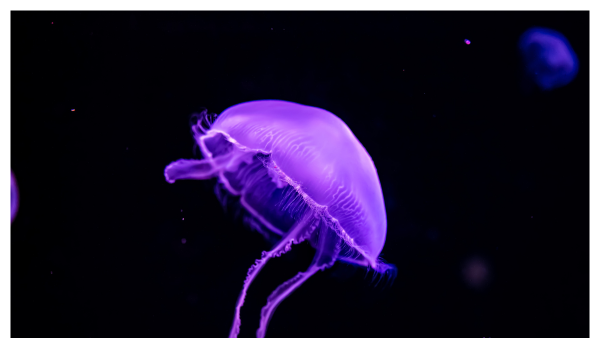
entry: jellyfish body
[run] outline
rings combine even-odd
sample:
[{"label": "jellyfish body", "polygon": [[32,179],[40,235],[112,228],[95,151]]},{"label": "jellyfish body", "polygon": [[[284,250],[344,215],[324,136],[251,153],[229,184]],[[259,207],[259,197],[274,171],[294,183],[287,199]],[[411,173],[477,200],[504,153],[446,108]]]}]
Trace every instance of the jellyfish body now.
[{"label": "jellyfish body", "polygon": [[13,222],[16,216],[18,210],[19,202],[19,196],[17,184],[16,180],[11,170],[11,223]]},{"label": "jellyfish body", "polygon": [[165,167],[165,178],[170,183],[183,179],[207,179],[216,177],[226,192],[239,197],[239,202],[251,216],[250,225],[266,237],[277,239],[272,250],[263,252],[262,257],[250,268],[236,305],[234,320],[229,338],[237,337],[240,327],[240,310],[249,286],[267,261],[290,250],[292,245],[308,239],[317,252],[309,268],[281,285],[270,295],[262,311],[257,337],[264,337],[267,325],[277,305],[314,273],[332,266],[337,259],[371,268],[383,275],[395,276],[395,268],[378,258],[384,244],[387,225],[383,196],[374,163],[365,149],[342,120],[326,110],[285,101],[264,100],[243,103],[228,108],[213,123],[211,117],[203,113],[192,129],[197,143],[204,157],[202,160],[178,160]]},{"label": "jellyfish body", "polygon": [[545,28],[531,28],[522,34],[519,41],[519,47],[525,67],[526,75],[531,79],[543,90],[551,90],[566,85],[572,81],[577,74],[579,66],[579,62],[576,54],[567,39],[560,32]]}]

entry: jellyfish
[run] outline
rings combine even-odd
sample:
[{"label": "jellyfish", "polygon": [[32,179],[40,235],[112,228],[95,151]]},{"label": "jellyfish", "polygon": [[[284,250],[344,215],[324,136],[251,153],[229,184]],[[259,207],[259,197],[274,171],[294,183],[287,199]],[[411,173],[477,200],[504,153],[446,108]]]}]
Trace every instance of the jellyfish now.
[{"label": "jellyfish", "polygon": [[19,196],[17,184],[16,180],[11,170],[11,223],[13,222],[17,213],[19,204]]},{"label": "jellyfish", "polygon": [[330,267],[338,260],[372,269],[380,277],[392,281],[396,274],[396,268],[379,257],[385,243],[387,224],[383,194],[374,163],[366,150],[342,120],[326,110],[285,101],[273,100],[260,100],[238,104],[227,109],[215,118],[215,114],[200,113],[191,128],[204,159],[181,159],[168,165],[163,172],[168,183],[186,179],[203,180],[218,177],[215,193],[220,194],[221,190],[238,198],[241,206],[250,216],[247,224],[267,238],[274,238],[272,250],[264,252],[249,269],[235,307],[234,318],[229,337],[236,338],[241,329],[240,311],[248,289],[259,272],[271,258],[277,257],[291,250],[291,246],[307,240],[317,250],[309,268],[275,288],[262,309],[257,337],[262,338],[275,309],[285,298],[316,272]]},{"label": "jellyfish", "polygon": [[574,79],[578,72],[579,62],[576,54],[567,39],[559,32],[546,28],[531,28],[522,34],[519,41],[519,47],[524,64],[527,77],[533,80],[541,89],[546,91],[567,85]]}]

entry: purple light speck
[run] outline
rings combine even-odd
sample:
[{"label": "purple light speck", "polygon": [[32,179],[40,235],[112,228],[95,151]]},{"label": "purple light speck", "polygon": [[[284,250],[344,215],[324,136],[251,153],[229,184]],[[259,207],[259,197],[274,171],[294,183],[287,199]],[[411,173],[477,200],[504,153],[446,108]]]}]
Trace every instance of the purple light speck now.
[{"label": "purple light speck", "polygon": [[471,44],[470,40],[466,39],[464,41],[465,44],[470,45]]},{"label": "purple light speck", "polygon": [[76,109],[71,109],[72,112],[76,111],[74,110]]},{"label": "purple light speck", "polygon": [[276,307],[291,293],[316,272],[330,267],[338,260],[372,269],[382,277],[388,275],[393,282],[397,269],[378,258],[386,239],[387,223],[383,194],[374,163],[366,150],[342,120],[326,110],[285,101],[263,100],[243,103],[230,107],[217,117],[205,111],[196,115],[192,131],[204,158],[200,160],[192,159],[181,159],[170,164],[165,169],[165,177],[168,183],[186,179],[202,180],[219,178],[214,192],[225,206],[228,194],[238,197],[247,224],[273,244],[273,248],[263,253],[250,268],[236,304],[234,319],[229,338],[238,337],[241,323],[240,313],[248,288],[259,272],[269,260],[290,251],[293,245],[307,240],[317,251],[309,268],[279,286],[268,298],[262,310],[257,337],[264,338],[269,321]]},{"label": "purple light speck", "polygon": [[182,238],[181,241],[182,244],[185,244],[187,242],[186,239],[187,238]]}]

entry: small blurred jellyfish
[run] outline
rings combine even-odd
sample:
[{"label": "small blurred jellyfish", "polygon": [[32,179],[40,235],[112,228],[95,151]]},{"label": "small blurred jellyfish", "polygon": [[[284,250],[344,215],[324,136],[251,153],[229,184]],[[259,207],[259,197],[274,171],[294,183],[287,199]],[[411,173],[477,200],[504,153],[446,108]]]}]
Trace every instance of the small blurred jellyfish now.
[{"label": "small blurred jellyfish", "polygon": [[482,289],[487,286],[490,280],[490,273],[489,264],[483,258],[475,256],[468,259],[463,263],[461,272],[464,280],[468,287],[478,290]]},{"label": "small blurred jellyfish", "polygon": [[521,35],[519,42],[519,47],[524,65],[525,69],[525,75],[539,86],[544,91],[550,90],[564,86],[571,82],[577,74],[579,66],[578,58],[567,39],[560,32],[545,28],[531,28]]},{"label": "small blurred jellyfish", "polygon": [[11,223],[13,222],[17,213],[19,204],[19,196],[17,184],[16,180],[11,170]]}]

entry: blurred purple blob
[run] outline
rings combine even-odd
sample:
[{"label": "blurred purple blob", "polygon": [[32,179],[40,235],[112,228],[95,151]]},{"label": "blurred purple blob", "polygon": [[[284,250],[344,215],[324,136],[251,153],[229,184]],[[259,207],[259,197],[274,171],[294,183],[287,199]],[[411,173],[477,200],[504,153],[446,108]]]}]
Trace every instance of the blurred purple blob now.
[{"label": "blurred purple blob", "polygon": [[13,222],[16,216],[18,210],[19,204],[19,194],[16,180],[11,170],[11,223]]},{"label": "blurred purple blob", "polygon": [[466,39],[464,40],[465,44],[470,45],[471,44],[470,40]]},{"label": "blurred purple blob", "polygon": [[240,310],[249,286],[269,259],[283,254],[291,249],[291,245],[307,240],[317,250],[314,259],[308,269],[279,286],[269,297],[262,311],[257,337],[264,337],[268,323],[276,307],[292,292],[317,271],[331,267],[337,259],[371,268],[382,276],[395,277],[395,267],[385,263],[378,257],[384,245],[387,225],[383,195],[375,166],[369,154],[342,120],[326,110],[284,101],[264,100],[242,103],[229,108],[217,118],[204,112],[196,116],[197,120],[191,127],[204,158],[200,160],[179,160],[168,165],[165,170],[166,180],[171,183],[183,179],[203,180],[218,177],[218,183],[215,191],[222,202],[235,197],[247,213],[246,223],[274,244],[272,250],[263,252],[261,258],[250,268],[236,305],[234,320],[229,337],[237,337],[240,329]]},{"label": "blurred purple blob", "polygon": [[490,279],[490,273],[489,264],[483,258],[475,256],[468,259],[463,263],[462,272],[463,278],[465,282],[470,288],[478,290],[483,288],[489,283]]},{"label": "blurred purple blob", "polygon": [[564,86],[571,82],[577,74],[579,68],[579,64],[577,56],[566,38],[560,32],[545,28],[531,28],[521,35],[519,42],[519,47],[525,67],[526,76],[532,80],[543,90],[550,90]]},{"label": "blurred purple blob", "polygon": [[182,244],[185,244],[187,242],[186,239],[187,238],[182,238],[181,241]]}]

